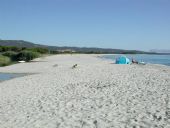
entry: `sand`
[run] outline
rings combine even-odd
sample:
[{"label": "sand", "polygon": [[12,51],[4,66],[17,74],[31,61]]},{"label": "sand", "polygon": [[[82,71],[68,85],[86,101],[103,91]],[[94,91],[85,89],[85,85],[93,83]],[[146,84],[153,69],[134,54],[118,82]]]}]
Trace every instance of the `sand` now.
[{"label": "sand", "polygon": [[[37,59],[33,62],[29,63],[22,63],[0,68],[0,72],[23,73],[34,73],[30,75],[5,81],[0,84],[0,128],[157,128],[170,128],[170,67],[161,65],[153,65],[149,64],[145,65],[116,65],[110,60],[105,60],[97,57],[97,55],[56,55]],[[73,64],[79,65],[77,67],[72,69]]]}]

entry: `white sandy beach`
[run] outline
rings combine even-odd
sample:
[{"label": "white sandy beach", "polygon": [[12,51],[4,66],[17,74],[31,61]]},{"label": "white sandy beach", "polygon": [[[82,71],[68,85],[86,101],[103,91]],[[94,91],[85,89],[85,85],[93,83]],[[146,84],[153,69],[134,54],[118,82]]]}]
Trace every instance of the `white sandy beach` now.
[{"label": "white sandy beach", "polygon": [[[170,67],[161,65],[116,65],[110,60],[106,60],[95,57],[98,55],[57,55],[36,59],[36,62],[26,63],[22,63],[0,68],[0,72],[21,73],[35,73],[35,74],[5,81],[0,83],[0,128],[157,128],[170,128]],[[70,68],[75,64],[78,64],[78,67],[74,69]]]}]

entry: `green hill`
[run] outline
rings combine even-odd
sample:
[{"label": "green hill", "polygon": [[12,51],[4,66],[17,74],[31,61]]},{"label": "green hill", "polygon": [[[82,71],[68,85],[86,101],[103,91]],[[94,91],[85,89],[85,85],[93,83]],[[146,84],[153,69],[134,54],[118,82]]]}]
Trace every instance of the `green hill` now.
[{"label": "green hill", "polygon": [[93,48],[83,47],[69,47],[65,46],[61,47],[55,46],[49,46],[45,45],[37,44],[30,42],[22,40],[0,40],[0,46],[13,46],[20,47],[33,48],[37,47],[46,48],[49,50],[54,51],[63,51],[68,50],[80,53],[92,53],[109,54],[141,54],[148,53],[148,52],[133,50],[125,50],[121,49],[101,48],[97,48],[91,47]]}]

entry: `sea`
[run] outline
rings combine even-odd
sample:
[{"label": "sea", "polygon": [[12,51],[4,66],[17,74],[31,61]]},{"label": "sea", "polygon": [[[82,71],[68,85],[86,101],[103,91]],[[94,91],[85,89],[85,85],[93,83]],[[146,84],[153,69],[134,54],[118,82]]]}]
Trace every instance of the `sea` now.
[{"label": "sea", "polygon": [[21,77],[26,75],[28,74],[22,73],[0,73],[0,82],[7,80],[9,80],[17,77]]},{"label": "sea", "polygon": [[[170,55],[159,55],[143,54],[127,54],[122,56],[125,56],[131,60],[132,60],[132,57],[135,61],[136,60],[139,62],[143,62],[153,64],[160,64],[170,66]],[[114,60],[118,57],[122,55],[121,54],[117,55],[116,54],[110,55],[110,54],[108,55],[104,55],[103,58],[108,59]]]}]

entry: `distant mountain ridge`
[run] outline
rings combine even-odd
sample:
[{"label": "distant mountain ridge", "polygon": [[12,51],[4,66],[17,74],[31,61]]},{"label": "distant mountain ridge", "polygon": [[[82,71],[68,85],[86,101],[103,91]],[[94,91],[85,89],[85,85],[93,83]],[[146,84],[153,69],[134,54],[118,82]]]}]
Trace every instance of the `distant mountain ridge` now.
[{"label": "distant mountain ridge", "polygon": [[161,53],[170,53],[170,48],[169,50],[167,49],[154,49],[150,50],[150,52]]},{"label": "distant mountain ridge", "polygon": [[55,51],[60,50],[68,50],[68,49],[76,52],[83,53],[95,53],[110,54],[129,54],[127,53],[131,54],[135,54],[148,53],[150,52],[139,51],[135,50],[127,50],[119,49],[103,48],[96,48],[80,47],[70,47],[66,46],[60,47],[56,46],[52,46],[37,44],[30,42],[22,40],[0,40],[0,45],[3,46],[9,46],[24,47],[29,48],[38,47],[47,48],[47,49]]},{"label": "distant mountain ridge", "polygon": [[23,47],[31,48],[36,47],[46,47],[46,46],[38,44],[34,44],[34,43],[22,40],[0,40],[0,45],[3,46],[10,46]]}]

